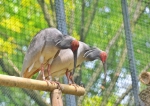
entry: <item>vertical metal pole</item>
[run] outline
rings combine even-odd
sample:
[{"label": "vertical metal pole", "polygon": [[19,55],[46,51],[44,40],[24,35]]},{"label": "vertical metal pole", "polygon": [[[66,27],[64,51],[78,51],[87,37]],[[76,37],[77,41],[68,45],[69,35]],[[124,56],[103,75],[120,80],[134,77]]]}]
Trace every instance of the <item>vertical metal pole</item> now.
[{"label": "vertical metal pole", "polygon": [[64,34],[67,35],[67,28],[65,14],[64,8],[64,4],[63,0],[55,0],[55,4],[56,14],[57,28]]},{"label": "vertical metal pole", "polygon": [[129,64],[131,66],[129,66],[131,74],[132,80],[132,87],[134,98],[135,106],[140,106],[138,94],[139,91],[138,86],[138,82],[137,78],[136,69],[134,55],[132,41],[131,31],[130,28],[129,17],[128,12],[127,1],[125,0],[121,0],[122,8],[122,9],[124,24],[126,39],[126,42],[128,54]]},{"label": "vertical metal pole", "polygon": [[[55,5],[56,13],[57,27],[62,33],[67,35],[67,28],[66,21],[65,17],[64,4],[63,0],[55,0]],[[66,102],[66,106],[76,106],[76,102],[75,97],[74,95],[70,95],[66,94],[66,100],[65,98]],[[68,82],[66,76],[64,76],[64,83],[67,84],[68,84]]]}]

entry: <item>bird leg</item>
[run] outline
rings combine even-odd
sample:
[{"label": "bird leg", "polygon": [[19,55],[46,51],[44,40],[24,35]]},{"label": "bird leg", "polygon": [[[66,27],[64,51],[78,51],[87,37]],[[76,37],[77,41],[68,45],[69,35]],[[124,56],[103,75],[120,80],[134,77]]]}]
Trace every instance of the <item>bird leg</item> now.
[{"label": "bird leg", "polygon": [[77,89],[78,85],[74,82],[73,75],[73,73],[68,71],[67,69],[66,74],[66,76],[68,80],[69,85],[71,85],[75,87],[76,91],[79,91]]},{"label": "bird leg", "polygon": [[44,66],[45,65],[41,64],[41,70],[42,74],[43,78],[42,76],[43,80],[45,80],[44,70]]},{"label": "bird leg", "polygon": [[54,82],[56,81],[52,81],[52,77],[50,73],[50,68],[53,61],[53,59],[50,59],[48,62],[47,73],[48,73],[49,81],[51,84],[56,84]]},{"label": "bird leg", "polygon": [[45,65],[41,64],[41,72],[43,77],[42,77],[44,81],[46,81],[49,86],[49,82],[45,79],[44,70],[44,66]]},{"label": "bird leg", "polygon": [[71,84],[72,84],[71,80],[70,79],[70,71],[69,73],[68,68],[66,72],[67,73],[65,73],[68,80],[68,83]]},{"label": "bird leg", "polygon": [[73,76],[73,73],[71,71],[70,74],[69,79],[71,80],[72,84],[75,84]]},{"label": "bird leg", "polygon": [[52,78],[50,74],[50,64],[48,64],[48,68],[47,69],[49,80],[52,81]]},{"label": "bird leg", "polygon": [[52,82],[52,78],[50,74],[50,68],[51,64],[48,64],[47,70],[49,82],[52,84],[54,84],[57,82],[53,81]]},{"label": "bird leg", "polygon": [[59,82],[57,81],[52,81],[52,78],[50,74],[50,68],[51,64],[48,64],[48,68],[47,69],[49,80],[51,84],[57,84],[57,88],[61,90],[62,90],[62,89]]}]

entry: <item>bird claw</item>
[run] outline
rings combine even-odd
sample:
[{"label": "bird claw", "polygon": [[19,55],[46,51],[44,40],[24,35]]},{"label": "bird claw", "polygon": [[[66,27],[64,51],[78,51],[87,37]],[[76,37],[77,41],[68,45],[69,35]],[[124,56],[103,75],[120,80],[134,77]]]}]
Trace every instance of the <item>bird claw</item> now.
[{"label": "bird claw", "polygon": [[58,89],[62,91],[62,87],[61,87],[59,82],[55,81],[51,81],[54,85],[57,84],[57,89]]},{"label": "bird claw", "polygon": [[51,81],[49,80],[52,85],[53,85],[57,84],[53,81]]},{"label": "bird claw", "polygon": [[46,80],[43,81],[47,81],[45,82],[49,85],[52,84],[53,85],[57,84],[57,88],[60,90],[62,90],[62,87],[61,87],[59,82],[56,81]]},{"label": "bird claw", "polygon": [[51,82],[50,81],[45,79],[44,82],[45,80],[48,86],[49,86]]}]

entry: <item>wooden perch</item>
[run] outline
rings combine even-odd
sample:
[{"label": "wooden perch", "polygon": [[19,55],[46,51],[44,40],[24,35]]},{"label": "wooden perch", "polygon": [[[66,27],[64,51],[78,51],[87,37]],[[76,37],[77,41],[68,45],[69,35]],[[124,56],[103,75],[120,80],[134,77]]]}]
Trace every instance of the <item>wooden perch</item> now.
[{"label": "wooden perch", "polygon": [[[30,79],[19,77],[4,75],[0,75],[0,85],[5,86],[12,87],[16,87],[29,89],[36,90],[48,91],[52,92],[55,89],[57,89],[57,84],[53,84],[49,83],[49,84],[45,81],[36,80]],[[85,91],[86,90],[82,87],[77,87],[77,92],[74,86],[64,84],[60,84],[60,85],[62,89],[62,93],[75,95],[78,96],[84,95]]]},{"label": "wooden perch", "polygon": [[150,106],[150,87],[147,87],[147,88],[141,91],[139,95],[140,99],[146,104],[143,106]]},{"label": "wooden perch", "polygon": [[139,78],[141,82],[147,85],[150,84],[150,72],[147,72],[145,71],[140,74],[140,78]]},{"label": "wooden perch", "polygon": [[51,106],[63,106],[62,95],[61,91],[57,89],[55,89],[54,91],[53,89],[53,93],[52,91],[50,97],[51,95]]}]

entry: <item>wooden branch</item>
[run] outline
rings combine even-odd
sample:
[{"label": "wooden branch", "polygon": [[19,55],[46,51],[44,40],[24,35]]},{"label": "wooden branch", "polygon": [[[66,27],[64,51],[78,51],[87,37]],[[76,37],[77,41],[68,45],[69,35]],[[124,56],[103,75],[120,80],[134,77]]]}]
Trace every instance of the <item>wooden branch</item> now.
[{"label": "wooden branch", "polygon": [[81,25],[80,31],[79,35],[80,33],[80,41],[84,42],[84,33],[83,35],[84,29],[84,24],[85,20],[83,19],[85,19],[84,15],[85,9],[85,2],[86,1],[82,0],[82,8],[81,19],[81,23],[80,27]]},{"label": "wooden branch", "polygon": [[146,71],[150,69],[150,63],[148,63],[144,68],[142,71]]},{"label": "wooden branch", "polygon": [[49,104],[43,99],[39,93],[39,92],[33,90],[25,89],[21,89],[24,93],[28,95],[31,99],[33,99],[35,102],[36,103],[40,106],[50,106],[50,104]]},{"label": "wooden branch", "polygon": [[51,105],[54,106],[63,106],[62,95],[61,91],[58,89],[56,89],[52,91],[50,95],[51,101]]},{"label": "wooden branch", "polygon": [[[0,76],[0,85],[5,86],[12,87],[16,87],[29,89],[36,90],[48,91],[52,92],[55,89],[57,89],[57,84],[53,85],[55,84],[50,84],[49,82],[49,85],[46,81],[42,81],[30,79],[18,77],[13,76],[1,75]],[[85,89],[82,87],[77,87],[77,92],[75,88],[75,87],[70,85],[60,84],[61,88],[62,88],[62,92],[66,94],[70,94],[74,95],[79,96],[83,95],[85,93]]]},{"label": "wooden branch", "polygon": [[125,58],[127,54],[127,49],[125,45],[123,52],[122,51],[122,56],[121,57],[118,65],[115,73],[118,74],[113,77],[111,82],[109,86],[106,90],[103,95],[105,96],[102,98],[102,100],[101,105],[99,106],[106,106],[107,102],[109,98],[109,96],[111,93],[119,77],[120,72],[121,74],[121,69],[125,60]]},{"label": "wooden branch", "polygon": [[[135,103],[132,102],[134,101],[133,98],[133,93],[131,91],[129,94],[129,98],[126,100],[128,101],[127,106],[131,106]],[[143,104],[142,106],[144,106]]]},{"label": "wooden branch", "polygon": [[[99,65],[99,66],[95,71],[90,79],[88,84],[87,84],[85,88],[86,90],[86,92],[84,96],[79,97],[78,102],[78,104],[81,104],[82,99],[83,100],[85,96],[88,92],[93,84],[96,80],[100,74],[102,69],[103,69],[103,66],[101,62]],[[109,52],[111,47],[115,44],[121,34],[121,33],[123,29],[123,24],[121,24],[121,27],[120,27],[115,35],[109,43],[108,46],[107,46],[105,51],[108,53],[108,57],[109,56]]]},{"label": "wooden branch", "polygon": [[54,2],[56,1],[50,0],[49,0],[52,13],[52,20],[55,24],[56,22],[56,16],[55,10],[55,6]]},{"label": "wooden branch", "polygon": [[144,84],[149,85],[150,83],[150,72],[147,72],[148,69],[150,69],[150,63],[148,63],[142,70],[142,72],[139,76],[139,80]]},{"label": "wooden branch", "polygon": [[6,57],[8,61],[8,62],[13,68],[16,74],[17,73],[19,75],[20,75],[20,71],[19,70],[10,59],[9,59],[7,54],[5,53],[4,52],[4,57]]},{"label": "wooden branch", "polygon": [[[108,98],[104,98],[111,94],[112,91],[114,86],[115,86],[116,82],[118,78],[119,77],[114,77],[116,78],[112,78],[113,80],[107,90],[104,94],[105,95],[103,99],[105,101],[102,101],[101,106],[105,106],[108,100]],[[142,3],[141,2],[140,0],[137,4],[138,4],[133,15],[133,18],[132,23],[136,22],[139,18],[139,15],[141,15],[141,8],[138,6]],[[134,27],[133,25],[132,28],[132,32],[134,28]],[[122,66],[118,66],[117,71],[119,67],[121,68]],[[132,5],[131,4],[131,6],[132,6]],[[127,53],[127,50],[126,51]],[[125,52],[125,51],[124,50],[124,52]],[[123,57],[122,56],[122,58],[123,58]],[[125,57],[124,56],[124,58],[125,58]],[[120,61],[120,63],[121,63],[121,62]],[[122,63],[122,65],[123,65],[123,64]],[[122,69],[120,69],[120,70],[121,70]],[[119,72],[117,72],[117,73],[118,73]]]},{"label": "wooden branch", "polygon": [[[16,49],[23,53],[24,54],[26,53],[20,48],[22,47],[18,45],[21,45],[17,43],[14,41],[9,42],[17,45],[17,48]],[[1,37],[2,36],[6,39],[7,39],[12,35],[7,35],[7,34],[1,31],[0,32]]]},{"label": "wooden branch", "polygon": [[93,8],[91,14],[90,18],[88,20],[86,25],[84,26],[85,30],[83,36],[84,36],[83,40],[84,42],[90,29],[90,25],[91,26],[94,19],[95,18],[96,10],[97,9],[99,0],[94,0]]},{"label": "wooden branch", "polygon": [[[102,63],[100,63],[98,68],[96,69],[91,78],[89,81],[90,82],[86,85],[85,90],[86,88],[86,92],[84,96],[79,97],[78,102],[78,104],[81,104],[81,102],[84,98],[85,96],[88,92],[93,84],[96,80],[100,74],[102,69],[103,69],[103,67]],[[113,47],[121,34],[122,31],[124,27],[123,26],[123,22],[120,27],[114,36],[111,40],[106,48],[106,50],[105,50],[108,54],[109,57],[109,52],[111,48],[112,47]]]},{"label": "wooden branch", "polygon": [[126,92],[125,92],[120,96],[122,97],[119,97],[116,101],[113,106],[118,106],[125,97],[130,93],[132,89],[132,85],[131,85],[127,88]]},{"label": "wooden branch", "polygon": [[37,0],[42,9],[44,16],[45,20],[46,20],[49,27],[55,27],[53,22],[50,18],[50,14],[49,14],[47,5],[46,5],[44,0]]},{"label": "wooden branch", "polygon": [[[40,106],[49,106],[49,104],[48,104],[42,99],[40,94],[32,90],[24,89],[21,90],[24,92],[30,97]],[[16,70],[14,71],[13,69],[13,71],[9,69],[11,68],[8,68],[9,64],[8,66],[7,64],[7,68],[2,58],[0,58],[0,65],[3,71],[10,75],[12,75],[19,76],[19,72],[18,74]]]},{"label": "wooden branch", "polygon": [[[132,85],[131,85],[127,88],[126,92],[121,95],[121,97],[119,97],[116,101],[113,106],[118,106],[120,103],[124,98],[124,97],[130,93],[132,89]],[[146,70],[150,64],[149,62],[144,68],[143,70]],[[141,92],[140,96],[142,94]],[[130,102],[131,101],[127,102],[130,103]],[[143,73],[145,73],[144,71]],[[142,73],[141,72],[141,74],[142,74]],[[130,100],[130,99],[129,98],[129,100]],[[127,106],[128,106],[128,105],[127,104]]]},{"label": "wooden branch", "polygon": [[[139,0],[138,4],[137,2],[137,6],[135,12],[133,16],[133,19],[135,19],[136,19],[140,16],[137,14],[141,13],[140,9],[142,6],[141,7],[142,3],[142,0]],[[134,20],[133,21],[132,23],[134,24],[136,21]]]},{"label": "wooden branch", "polygon": [[[131,85],[126,89],[126,93],[125,91],[121,96],[122,97],[119,97],[116,101],[113,106],[118,106],[122,100],[123,100],[125,96],[129,94],[132,89],[132,85]],[[109,91],[110,89],[108,91],[110,92],[112,91]],[[106,97],[108,96],[106,95],[105,95]],[[114,79],[113,77],[112,79]],[[115,84],[115,83],[114,82],[114,84]],[[111,84],[110,83],[110,85],[111,85]],[[142,104],[142,106],[143,106],[143,105]]]},{"label": "wooden branch", "polygon": [[[12,96],[15,96],[7,92],[13,92],[11,90],[5,87],[1,86],[0,89],[2,94],[1,95],[1,96],[9,98],[14,105],[16,106],[20,105],[16,102],[16,99]],[[26,105],[24,104],[24,106],[28,106]]]},{"label": "wooden branch", "polygon": [[150,87],[148,85],[148,87],[140,92],[139,96],[140,98],[145,104],[144,106],[150,106]]},{"label": "wooden branch", "polygon": [[139,79],[143,84],[150,85],[150,72],[147,72],[145,71],[141,73]]},{"label": "wooden branch", "polygon": [[131,22],[135,25],[137,21],[134,21],[138,19],[139,19],[144,12],[146,7],[149,6],[150,2],[150,1],[145,2],[145,6],[142,6],[143,2],[143,0],[139,0],[139,2],[137,4],[136,10],[134,15],[133,18],[134,19],[136,19],[132,21],[134,22]]},{"label": "wooden branch", "polygon": [[[84,96],[79,97],[78,102],[78,104],[81,104],[81,102],[84,98],[87,93],[90,89],[93,84],[96,80],[100,74],[102,68],[102,64],[100,64],[98,68],[93,74],[89,82],[86,87],[86,91]],[[124,27],[122,22],[120,27],[112,39],[109,43],[107,47],[106,46],[106,51],[108,54],[109,57],[109,52],[111,48],[116,42],[121,34],[121,32],[122,32]],[[139,13],[136,13],[137,14],[136,19],[132,18],[133,20],[130,21],[136,23],[139,18],[141,14],[140,14],[142,12],[138,11],[141,12]],[[132,1],[129,7],[129,11],[130,11],[133,5]],[[137,9],[136,7],[135,11]],[[143,11],[142,9],[141,11]],[[133,13],[135,14],[135,12]],[[134,27],[133,25],[132,27]],[[146,5],[147,7],[147,4]]]},{"label": "wooden branch", "polygon": [[[71,35],[73,34],[73,29],[74,31],[73,27],[74,29],[75,16],[75,9],[71,9],[70,11],[68,23],[68,34]],[[75,5],[75,0],[72,0],[72,4]]]}]

